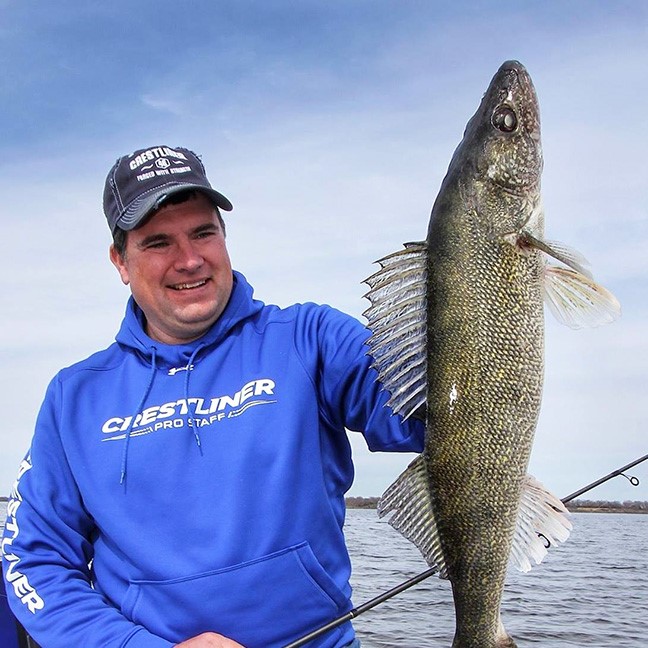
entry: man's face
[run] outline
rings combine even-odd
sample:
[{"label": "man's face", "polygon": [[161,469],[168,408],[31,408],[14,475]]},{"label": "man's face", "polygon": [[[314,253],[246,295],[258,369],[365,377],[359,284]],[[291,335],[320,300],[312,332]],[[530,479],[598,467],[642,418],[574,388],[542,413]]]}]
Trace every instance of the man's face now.
[{"label": "man's face", "polygon": [[187,201],[176,205],[164,206],[139,228],[128,232],[125,253],[123,257],[111,246],[110,256],[124,283],[129,285],[135,300],[146,316],[148,336],[166,344],[177,344],[191,341],[203,335],[222,313],[230,296],[233,283],[232,270],[223,232],[214,207],[203,194],[198,193]]}]

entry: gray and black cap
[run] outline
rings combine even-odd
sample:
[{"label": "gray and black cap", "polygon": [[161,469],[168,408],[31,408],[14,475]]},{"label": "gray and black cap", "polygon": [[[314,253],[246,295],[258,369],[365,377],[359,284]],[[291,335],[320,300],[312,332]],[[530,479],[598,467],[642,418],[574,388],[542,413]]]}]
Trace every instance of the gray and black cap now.
[{"label": "gray and black cap", "polygon": [[202,162],[194,152],[182,147],[157,146],[138,150],[129,155],[119,158],[108,174],[105,185],[103,200],[103,209],[112,233],[118,227],[124,230],[131,230],[143,223],[144,219],[160,206],[161,202],[169,196],[180,191],[192,189],[202,192],[218,207],[227,211],[232,210],[232,204],[225,196],[213,189],[208,179]]}]

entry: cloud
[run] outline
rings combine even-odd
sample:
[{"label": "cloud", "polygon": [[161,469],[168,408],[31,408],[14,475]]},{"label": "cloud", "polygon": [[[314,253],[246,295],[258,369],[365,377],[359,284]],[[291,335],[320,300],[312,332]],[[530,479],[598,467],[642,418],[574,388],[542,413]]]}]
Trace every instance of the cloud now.
[{"label": "cloud", "polygon": [[157,97],[153,95],[146,94],[141,97],[142,104],[155,110],[172,114],[172,115],[181,116],[186,112],[184,103],[181,100],[167,97]]},{"label": "cloud", "polygon": [[[645,451],[638,429],[645,418],[644,397],[648,291],[645,139],[648,97],[643,78],[648,61],[643,3],[629,3],[613,9],[604,2],[549,2],[536,6],[507,6],[507,20],[501,20],[502,4],[462,2],[446,8],[424,3],[262,3],[249,1],[238,3],[195,2],[191,12],[173,2],[59,4],[34,11],[19,3],[1,5],[11,31],[0,33],[0,53],[8,76],[0,90],[0,119],[8,128],[2,142],[0,185],[4,217],[0,252],[12,278],[3,287],[2,357],[8,381],[0,402],[8,417],[0,433],[6,470],[0,469],[6,491],[29,440],[45,385],[57,369],[109,344],[117,329],[127,293],[106,258],[110,238],[100,210],[104,176],[117,156],[153,142],[186,145],[202,154],[213,183],[233,201],[235,210],[227,215],[228,243],[235,266],[249,276],[260,299],[281,304],[309,300],[328,302],[359,317],[367,306],[361,281],[374,271],[373,260],[425,235],[428,215],[451,156],[493,73],[504,59],[518,58],[529,67],[540,96],[546,162],[543,183],[549,237],[574,246],[591,259],[594,275],[617,294],[623,306],[623,319],[607,329],[574,333],[547,322],[547,386],[533,458],[538,478],[564,491]],[[353,492],[376,496],[405,465],[409,457],[370,454],[353,435],[358,477]],[[607,492],[624,495],[624,483]]]}]

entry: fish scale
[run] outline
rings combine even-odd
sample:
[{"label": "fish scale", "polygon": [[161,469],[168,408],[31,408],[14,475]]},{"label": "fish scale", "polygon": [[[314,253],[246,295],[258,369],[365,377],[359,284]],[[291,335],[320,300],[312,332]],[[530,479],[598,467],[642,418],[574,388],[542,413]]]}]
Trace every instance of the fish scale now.
[{"label": "fish scale", "polygon": [[[365,312],[372,334],[368,343],[381,382],[390,395],[388,406],[404,417],[426,413],[425,450],[385,492],[378,505],[378,513],[418,547],[430,566],[436,566],[452,586],[456,624],[453,648],[502,648],[516,646],[500,620],[500,607],[509,560],[525,572],[547,553],[544,538],[552,545],[566,540],[571,527],[564,505],[526,472],[541,404],[544,363],[544,300],[562,322],[572,327],[607,323],[619,316],[620,308],[614,296],[592,280],[581,255],[567,246],[544,241],[544,218],[540,197],[540,177],[543,165],[538,103],[531,79],[520,62],[505,62],[493,78],[452,159],[431,213],[426,242],[411,244],[379,261],[381,269],[367,280],[371,307]],[[567,267],[548,264],[551,257]]]},{"label": "fish scale", "polygon": [[[428,351],[428,415],[431,425],[426,440],[430,493],[437,520],[440,541],[458,613],[455,646],[473,646],[470,636],[497,636],[500,604],[522,487],[539,410],[543,368],[542,298],[540,288],[540,253],[525,256],[507,244],[490,238],[491,223],[485,232],[480,230],[481,219],[475,213],[449,218],[446,210],[433,215],[428,236],[428,328],[436,332]],[[464,209],[462,201],[447,200],[452,216]],[[459,394],[451,408],[447,400],[453,385]],[[470,190],[462,177],[464,194]]]}]

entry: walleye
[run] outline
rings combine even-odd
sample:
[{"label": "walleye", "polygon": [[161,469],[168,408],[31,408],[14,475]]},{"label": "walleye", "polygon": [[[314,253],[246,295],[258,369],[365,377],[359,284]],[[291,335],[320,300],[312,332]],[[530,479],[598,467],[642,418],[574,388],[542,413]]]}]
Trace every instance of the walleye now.
[{"label": "walleye", "polygon": [[516,646],[500,620],[500,606],[508,560],[525,572],[544,558],[546,545],[566,541],[571,527],[564,505],[526,473],[540,407],[543,377],[543,300],[562,323],[574,328],[609,323],[619,315],[620,307],[613,294],[594,282],[581,255],[565,245],[545,240],[540,191],[542,160],[538,101],[531,79],[522,64],[508,60],[496,72],[451,161],[432,210],[426,242],[408,243],[404,249],[380,260],[381,269],[367,280],[371,305],[365,313],[372,333],[368,345],[381,381],[390,395],[389,404],[395,413],[427,417],[425,450],[381,497],[378,513],[419,548],[427,562],[452,583],[456,622],[453,648],[499,648]]}]

